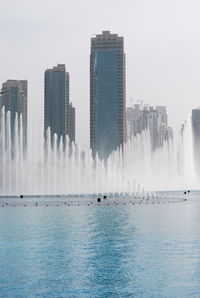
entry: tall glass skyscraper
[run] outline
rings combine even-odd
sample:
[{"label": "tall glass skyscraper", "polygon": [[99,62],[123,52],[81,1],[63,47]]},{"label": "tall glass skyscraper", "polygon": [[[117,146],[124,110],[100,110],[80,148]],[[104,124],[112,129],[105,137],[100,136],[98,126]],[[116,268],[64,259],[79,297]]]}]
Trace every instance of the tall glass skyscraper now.
[{"label": "tall glass skyscraper", "polygon": [[90,145],[94,157],[97,152],[101,159],[106,159],[112,151],[117,149],[117,147],[125,141],[125,113],[126,109],[125,90],[125,63],[124,42],[123,37],[121,37],[116,34],[111,34],[110,31],[103,31],[101,35],[97,35],[91,39],[90,70]]},{"label": "tall glass skyscraper", "polygon": [[2,84],[1,95],[1,100],[0,107],[5,107],[5,110],[6,114],[9,110],[10,114],[11,136],[11,141],[14,142],[15,125],[16,117],[18,122],[18,127],[20,127],[20,114],[22,117],[22,123],[23,143],[23,147],[25,151],[27,144],[27,87],[28,85],[27,80],[8,80]]},{"label": "tall glass skyscraper", "polygon": [[64,64],[59,64],[51,69],[47,69],[45,72],[45,87],[44,110],[44,129],[45,137],[48,127],[51,129],[51,136],[57,134],[59,142],[61,136],[66,137],[64,136],[69,135],[69,73],[66,72]]}]

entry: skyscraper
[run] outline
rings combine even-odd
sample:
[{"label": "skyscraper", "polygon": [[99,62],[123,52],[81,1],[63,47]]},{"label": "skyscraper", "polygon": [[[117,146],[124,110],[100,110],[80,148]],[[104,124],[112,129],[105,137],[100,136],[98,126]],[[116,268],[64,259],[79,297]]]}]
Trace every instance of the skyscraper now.
[{"label": "skyscraper", "polygon": [[61,135],[63,138],[67,135],[69,135],[69,73],[65,69],[65,64],[59,64],[51,69],[47,69],[45,72],[45,87],[44,110],[44,129],[45,137],[48,127],[51,129],[51,136],[57,134],[59,142]]},{"label": "skyscraper", "polygon": [[136,135],[141,133],[144,130],[149,130],[150,135],[151,139],[151,144],[152,150],[156,150],[157,148],[162,147],[165,141],[169,141],[173,137],[172,129],[168,126],[167,119],[167,112],[165,106],[156,106],[155,108],[151,106],[143,106],[139,104],[135,104],[134,107],[127,107],[127,134],[129,138]]},{"label": "skyscraper", "polygon": [[90,145],[94,157],[97,152],[101,159],[106,159],[112,151],[117,149],[117,147],[125,141],[125,113],[126,109],[125,90],[125,63],[124,42],[123,37],[121,37],[116,34],[111,34],[110,31],[103,31],[101,35],[97,35],[91,39],[90,70]]},{"label": "skyscraper", "polygon": [[70,103],[69,108],[69,138],[71,142],[75,142],[75,107],[72,106],[72,103]]},{"label": "skyscraper", "polygon": [[199,176],[200,176],[200,108],[197,108],[192,110],[192,121],[193,139],[194,156],[195,166],[196,170]]},{"label": "skyscraper", "polygon": [[20,127],[20,114],[22,117],[22,123],[23,141],[23,145],[24,149],[26,149],[27,143],[27,81],[25,80],[7,80],[6,82],[2,84],[1,95],[1,107],[5,107],[5,110],[6,114],[9,110],[10,111],[10,115],[11,135],[11,140],[13,143],[14,139],[14,137],[15,121],[17,115],[18,127]]}]

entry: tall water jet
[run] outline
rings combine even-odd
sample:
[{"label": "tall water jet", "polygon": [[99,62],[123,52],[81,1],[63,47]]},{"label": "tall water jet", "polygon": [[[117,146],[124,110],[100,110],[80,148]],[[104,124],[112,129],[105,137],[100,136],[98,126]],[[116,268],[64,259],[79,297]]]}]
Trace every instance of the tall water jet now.
[{"label": "tall water jet", "polygon": [[142,194],[146,191],[150,193],[156,190],[197,188],[196,175],[194,170],[191,123],[190,122],[186,125],[182,135],[172,141],[164,142],[163,146],[154,151],[152,151],[149,131],[144,130],[136,136],[131,138],[124,144],[111,154],[105,162],[99,159],[98,154],[93,159],[90,148],[84,153],[78,145],[71,143],[68,137],[58,139],[56,135],[52,136],[50,129],[48,129],[45,141],[42,135],[38,134],[35,129],[29,130],[26,155],[23,146],[22,119],[16,114],[13,136],[11,133],[10,112],[6,113],[2,108],[0,118],[0,166],[1,170],[0,175],[0,191],[1,195],[38,194],[82,194],[93,193],[100,195],[105,193],[120,196]]}]

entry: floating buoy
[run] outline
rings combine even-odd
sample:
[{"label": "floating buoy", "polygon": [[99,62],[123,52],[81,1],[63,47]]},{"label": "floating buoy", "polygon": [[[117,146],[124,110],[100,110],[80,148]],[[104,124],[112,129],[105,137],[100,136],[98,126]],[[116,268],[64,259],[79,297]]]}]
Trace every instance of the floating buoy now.
[{"label": "floating buoy", "polygon": [[20,194],[20,198],[23,198],[25,196],[21,195]]},{"label": "floating buoy", "polygon": [[97,198],[97,202],[101,202],[101,198]]}]

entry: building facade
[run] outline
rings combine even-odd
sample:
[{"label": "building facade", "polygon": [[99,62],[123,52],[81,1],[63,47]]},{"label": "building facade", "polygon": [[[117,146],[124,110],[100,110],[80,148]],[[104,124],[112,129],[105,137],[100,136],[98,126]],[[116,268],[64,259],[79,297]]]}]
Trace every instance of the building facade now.
[{"label": "building facade", "polygon": [[[5,113],[10,112],[10,119],[11,135],[11,139],[12,143],[14,142],[14,138],[16,121],[17,121],[18,128],[22,129],[23,142],[23,146],[24,150],[26,150],[27,144],[27,107],[28,85],[27,80],[7,80],[6,82],[2,84],[1,95],[1,107],[5,107]],[[19,126],[21,126],[20,115],[22,119],[22,127]]]},{"label": "building facade", "polygon": [[70,103],[69,108],[69,136],[70,142],[74,142],[75,144],[75,107],[72,106],[72,103]]},{"label": "building facade", "polygon": [[164,141],[168,140],[172,138],[172,129],[168,126],[166,106],[158,106],[154,107],[150,106],[141,106],[140,104],[136,104],[132,107],[127,107],[127,137],[130,138],[139,134],[144,130],[149,130],[151,139],[151,144],[152,150],[156,150],[158,148],[163,146]]},{"label": "building facade", "polygon": [[192,120],[191,118],[192,125],[193,137],[193,141],[194,159],[195,163],[194,161],[196,171],[200,177],[200,108],[197,108],[192,110]]},{"label": "building facade", "polygon": [[58,140],[59,141],[62,135],[63,139],[67,135],[69,135],[69,74],[66,70],[64,64],[59,64],[53,68],[45,70],[45,84],[44,89],[45,87],[44,98],[44,134],[46,138],[47,129],[50,128],[52,138],[54,134],[57,134]]},{"label": "building facade", "polygon": [[125,115],[126,111],[125,88],[125,63],[124,42],[123,37],[121,37],[116,34],[112,34],[108,31],[103,31],[102,34],[97,35],[91,39],[90,70],[90,145],[94,157],[97,152],[101,159],[105,159],[125,141],[126,127]]}]

